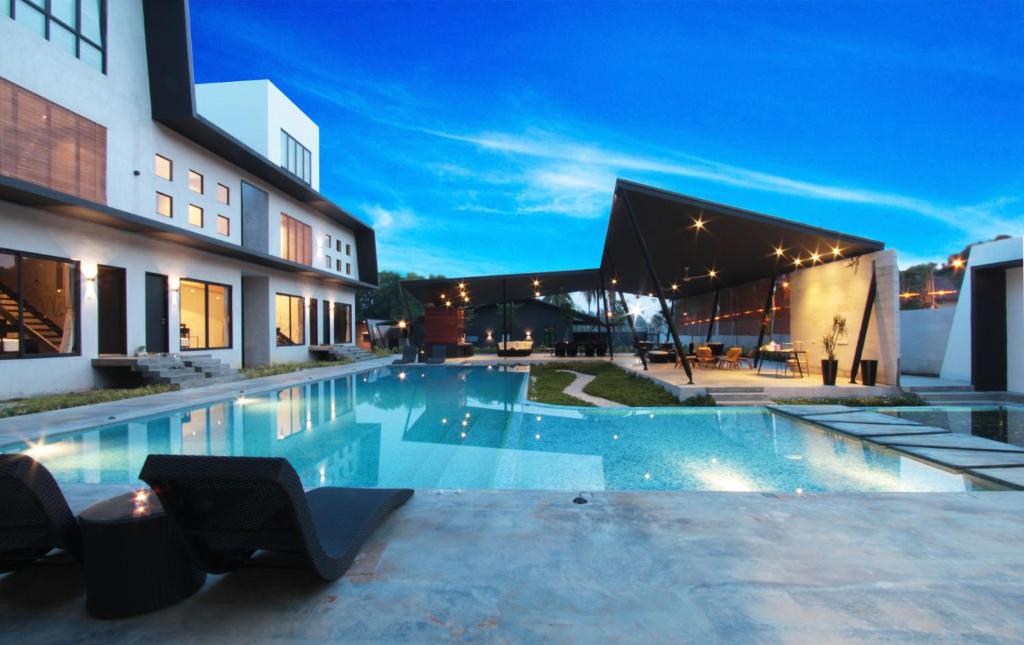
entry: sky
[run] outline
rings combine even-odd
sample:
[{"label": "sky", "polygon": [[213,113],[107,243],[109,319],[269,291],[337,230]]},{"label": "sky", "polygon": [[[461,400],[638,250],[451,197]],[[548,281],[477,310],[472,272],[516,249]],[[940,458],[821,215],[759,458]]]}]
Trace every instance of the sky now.
[{"label": "sky", "polygon": [[196,83],[269,78],[320,126],[322,194],[376,227],[380,269],[453,276],[589,268],[599,265],[615,179],[620,177],[723,203],[883,241],[898,252],[901,266],[944,259],[967,244],[1001,234],[1024,235],[1024,3],[677,3],[238,2],[191,0],[191,20]]}]

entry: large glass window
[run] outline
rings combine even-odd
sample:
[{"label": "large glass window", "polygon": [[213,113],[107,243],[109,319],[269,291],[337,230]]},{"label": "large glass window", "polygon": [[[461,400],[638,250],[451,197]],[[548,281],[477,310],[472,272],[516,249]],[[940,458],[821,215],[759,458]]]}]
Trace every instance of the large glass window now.
[{"label": "large glass window", "polygon": [[106,74],[105,28],[106,0],[3,0],[2,5],[13,19],[100,71]]},{"label": "large glass window", "polygon": [[301,345],[305,343],[305,316],[304,301],[303,297],[277,293],[276,298],[276,346],[288,346]]},{"label": "large glass window", "polygon": [[282,213],[280,227],[281,257],[301,264],[312,265],[312,227],[294,218]]},{"label": "large glass window", "polygon": [[345,303],[334,303],[334,332],[335,342],[340,343],[348,343],[352,342],[352,330],[351,319],[352,305]]},{"label": "large glass window", "polygon": [[180,279],[180,323],[179,328],[181,350],[231,348],[231,286],[189,279]]},{"label": "large glass window", "polygon": [[307,184],[311,184],[312,166],[311,152],[285,131],[281,129],[281,166]]},{"label": "large glass window", "polygon": [[10,251],[0,251],[0,357],[9,358],[40,355],[65,355],[78,353],[79,290],[78,285],[78,262],[31,255]]}]

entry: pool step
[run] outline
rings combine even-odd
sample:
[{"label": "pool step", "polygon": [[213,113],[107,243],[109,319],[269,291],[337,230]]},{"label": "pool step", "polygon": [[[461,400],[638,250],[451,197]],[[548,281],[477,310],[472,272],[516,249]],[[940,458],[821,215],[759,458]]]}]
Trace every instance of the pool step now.
[{"label": "pool step", "polygon": [[718,405],[725,406],[760,406],[769,404],[771,402],[763,387],[741,386],[721,386],[719,387],[707,387],[707,393],[713,397]]}]

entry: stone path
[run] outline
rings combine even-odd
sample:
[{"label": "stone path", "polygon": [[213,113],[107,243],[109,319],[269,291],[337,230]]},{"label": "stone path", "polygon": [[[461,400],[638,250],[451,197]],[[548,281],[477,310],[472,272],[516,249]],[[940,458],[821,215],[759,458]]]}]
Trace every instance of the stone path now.
[{"label": "stone path", "polygon": [[571,383],[563,389],[563,393],[592,404],[598,407],[625,407],[618,403],[604,398],[598,397],[585,393],[583,388],[596,378],[596,376],[569,370],[557,370],[557,371],[571,374],[575,377],[572,383]]},{"label": "stone path", "polygon": [[947,469],[984,478],[1014,489],[1024,489],[1024,448],[962,433],[953,433],[943,428],[930,426],[874,411],[850,407],[826,406],[770,405],[769,410],[815,424],[829,430],[877,444]]}]

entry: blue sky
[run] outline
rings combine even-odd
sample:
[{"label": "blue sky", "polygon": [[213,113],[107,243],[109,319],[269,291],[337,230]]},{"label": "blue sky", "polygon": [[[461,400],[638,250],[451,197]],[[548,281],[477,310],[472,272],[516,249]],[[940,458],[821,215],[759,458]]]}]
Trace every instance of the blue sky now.
[{"label": "blue sky", "polygon": [[681,3],[480,3],[191,2],[196,82],[269,78],[321,127],[321,192],[377,227],[380,264],[385,269],[454,275],[584,268],[598,265],[615,179],[622,177],[713,200],[881,240],[898,250],[902,264],[941,259],[969,242],[1024,229],[1024,3],[797,4]]}]

